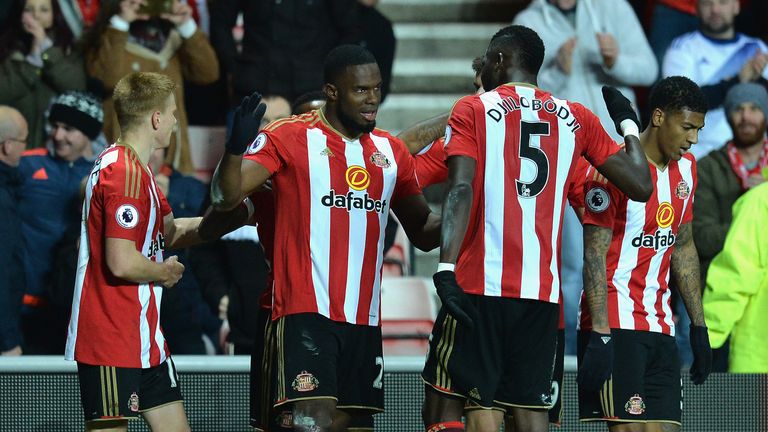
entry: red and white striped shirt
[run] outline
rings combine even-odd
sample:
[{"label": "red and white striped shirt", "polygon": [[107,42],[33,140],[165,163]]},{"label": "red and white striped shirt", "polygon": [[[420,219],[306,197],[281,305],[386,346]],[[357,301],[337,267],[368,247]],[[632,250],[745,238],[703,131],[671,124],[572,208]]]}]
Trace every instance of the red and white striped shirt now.
[{"label": "red and white striped shirt", "polygon": [[163,217],[171,213],[168,203],[155,184],[153,176],[131,147],[114,145],[105,150],[96,161],[86,185],[82,219],[78,264],[71,316],[68,331],[65,358],[88,364],[132,368],[147,368],[156,366],[164,362],[169,353],[160,325],[160,308],[163,287],[152,283],[136,283],[120,279],[111,274],[106,265],[105,240],[110,237],[134,241],[137,251],[154,262],[162,262],[164,246],[163,231]]},{"label": "red and white striped shirt", "polygon": [[[680,225],[692,222],[693,215],[693,198],[696,187],[696,164],[693,155],[687,154],[679,161],[671,161],[664,171],[649,163],[655,194],[645,203],[632,201],[615,186],[590,168],[586,187],[584,223],[613,229],[613,236],[606,258],[607,297],[609,326],[613,328],[656,332],[674,336],[674,327],[670,302],[671,293],[668,285],[671,257]],[[585,295],[582,293],[580,312],[580,329],[588,330],[592,327]]]},{"label": "red and white striped shirt", "polygon": [[246,159],[260,164],[272,173],[272,184],[275,196],[274,290],[273,319],[286,315],[309,312],[321,314],[335,321],[374,326],[379,325],[381,268],[383,259],[384,232],[391,203],[421,192],[415,178],[413,160],[402,141],[379,129],[353,140],[343,137],[328,124],[319,110],[271,123],[266,127],[249,148]]},{"label": "red and white striped shirt", "polygon": [[476,173],[473,182],[474,195],[468,228],[459,253],[456,270],[458,282],[466,292],[479,295],[531,299],[555,303],[559,302],[561,227],[567,192],[579,158],[583,155],[596,167],[620,149],[602,127],[598,118],[582,105],[555,98],[549,93],[529,85],[508,84],[481,95],[468,96],[459,100],[452,111],[445,140],[447,156],[466,156],[477,160]]}]

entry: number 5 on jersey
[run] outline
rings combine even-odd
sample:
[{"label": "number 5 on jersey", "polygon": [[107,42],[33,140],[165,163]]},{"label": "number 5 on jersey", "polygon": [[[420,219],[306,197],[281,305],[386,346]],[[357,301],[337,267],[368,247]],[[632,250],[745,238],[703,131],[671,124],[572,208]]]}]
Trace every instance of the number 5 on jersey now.
[{"label": "number 5 on jersey", "polygon": [[531,142],[531,136],[549,136],[550,132],[550,124],[546,122],[531,122],[521,121],[520,132],[519,157],[522,159],[527,159],[534,163],[536,167],[536,174],[533,180],[529,182],[524,182],[516,178],[516,185],[518,196],[527,198],[531,198],[535,197],[541,193],[547,184],[549,171],[549,163],[546,153],[539,147],[532,147]]}]

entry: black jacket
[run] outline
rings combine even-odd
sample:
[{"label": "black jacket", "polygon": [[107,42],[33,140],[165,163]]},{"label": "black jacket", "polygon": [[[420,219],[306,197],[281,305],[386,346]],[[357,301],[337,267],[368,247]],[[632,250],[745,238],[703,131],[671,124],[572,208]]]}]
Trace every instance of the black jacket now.
[{"label": "black jacket", "polygon": [[[226,75],[232,74],[235,103],[239,102],[240,98],[257,90],[264,94],[285,96],[290,101],[307,92],[321,90],[323,82],[323,63],[326,55],[334,47],[342,43],[359,43],[358,0],[217,0],[211,3],[211,41],[218,54],[221,66]],[[243,33],[242,52],[238,55],[232,32],[239,12],[243,12]]]},{"label": "black jacket", "polygon": [[24,274],[22,258],[23,250],[23,242],[21,232],[21,220],[18,208],[18,191],[20,184],[19,170],[0,161],[0,351],[6,351],[21,344],[21,334],[19,326],[19,315],[24,289]]}]

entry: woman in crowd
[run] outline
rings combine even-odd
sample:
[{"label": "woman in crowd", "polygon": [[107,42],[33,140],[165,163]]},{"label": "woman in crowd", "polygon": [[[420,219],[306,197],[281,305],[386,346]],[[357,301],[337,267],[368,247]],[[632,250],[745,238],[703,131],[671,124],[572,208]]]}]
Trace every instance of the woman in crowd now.
[{"label": "woman in crowd", "polygon": [[52,0],[14,0],[9,17],[7,26],[0,37],[0,104],[9,105],[19,110],[29,123],[29,136],[27,149],[45,146],[45,113],[52,98],[64,91],[85,89],[86,80],[82,57],[76,48],[73,36],[63,17],[56,1]]}]

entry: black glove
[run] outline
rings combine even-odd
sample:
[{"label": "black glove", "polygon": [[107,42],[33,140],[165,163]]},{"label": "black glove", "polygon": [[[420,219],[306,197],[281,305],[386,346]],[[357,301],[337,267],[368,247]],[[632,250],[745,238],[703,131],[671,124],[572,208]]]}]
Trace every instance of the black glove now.
[{"label": "black glove", "polygon": [[256,137],[260,128],[261,121],[266,109],[266,105],[261,103],[261,96],[258,92],[254,92],[253,94],[244,98],[233,114],[233,123],[226,140],[225,144],[225,148],[228,153],[241,156]]},{"label": "black glove", "polygon": [[695,385],[699,385],[705,382],[712,369],[712,351],[709,340],[707,327],[690,325],[690,342],[694,359],[690,371],[691,380]]},{"label": "black glove", "polygon": [[458,321],[459,324],[472,331],[474,327],[474,323],[477,318],[477,310],[457,282],[453,271],[445,270],[434,274],[433,279],[437,293],[440,298],[443,305],[451,316]]},{"label": "black glove", "polygon": [[592,331],[590,337],[586,350],[578,369],[577,383],[580,389],[592,392],[600,390],[604,383],[611,376],[614,356],[613,342],[611,334],[603,334]]},{"label": "black glove", "polygon": [[624,135],[620,125],[622,121],[627,119],[632,120],[640,128],[640,122],[635,111],[632,106],[630,101],[619,91],[615,88],[610,86],[602,86],[602,92],[604,101],[618,133],[622,136]]}]

